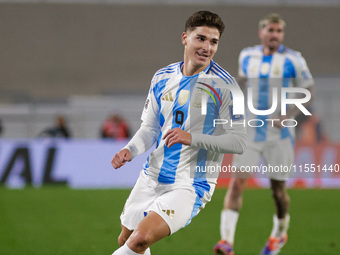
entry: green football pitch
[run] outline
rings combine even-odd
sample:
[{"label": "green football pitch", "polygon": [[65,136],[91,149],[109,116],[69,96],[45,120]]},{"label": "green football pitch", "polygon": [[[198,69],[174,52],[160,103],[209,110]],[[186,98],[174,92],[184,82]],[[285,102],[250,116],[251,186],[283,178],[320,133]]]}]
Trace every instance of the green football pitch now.
[{"label": "green football pitch", "polygon": [[[17,254],[22,255],[52,255],[56,254],[69,255],[79,254],[83,255],[92,254],[110,255],[117,247],[117,240],[120,230],[119,216],[125,201],[129,194],[129,190],[75,190],[64,187],[46,187],[38,189],[30,188],[15,190],[0,188],[0,254],[7,255]],[[289,240],[287,244],[282,250],[281,255],[340,254],[340,190],[299,190],[288,190],[291,197],[291,226],[289,230]],[[219,218],[225,190],[217,189],[211,202],[195,217],[190,225],[173,235],[162,240],[151,248],[152,255],[190,255],[211,255],[213,246],[219,239]],[[238,224],[235,247],[236,255],[250,255],[259,254],[271,230],[274,209],[270,191],[265,189],[246,189],[244,196],[244,206],[241,213]]]}]

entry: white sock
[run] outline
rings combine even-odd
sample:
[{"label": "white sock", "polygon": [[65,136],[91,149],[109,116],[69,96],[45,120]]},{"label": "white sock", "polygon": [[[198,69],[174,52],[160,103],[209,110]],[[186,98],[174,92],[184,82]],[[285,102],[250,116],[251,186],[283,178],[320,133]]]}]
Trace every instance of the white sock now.
[{"label": "white sock", "polygon": [[289,225],[290,219],[290,215],[288,214],[282,219],[278,219],[277,215],[274,215],[273,218],[273,228],[270,236],[273,237],[278,238],[282,238],[285,234],[286,236]]},{"label": "white sock", "polygon": [[136,253],[129,248],[126,243],[125,244],[115,251],[112,255],[139,255],[141,254]]},{"label": "white sock", "polygon": [[226,209],[221,212],[221,216],[220,229],[221,239],[226,241],[230,244],[233,245],[234,243],[234,239],[236,228],[237,222],[239,217],[239,213],[236,211],[228,209]]}]

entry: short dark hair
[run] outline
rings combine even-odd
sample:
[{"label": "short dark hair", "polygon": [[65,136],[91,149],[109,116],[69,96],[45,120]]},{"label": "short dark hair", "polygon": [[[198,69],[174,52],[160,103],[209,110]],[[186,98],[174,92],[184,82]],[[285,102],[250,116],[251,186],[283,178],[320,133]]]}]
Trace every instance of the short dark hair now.
[{"label": "short dark hair", "polygon": [[185,24],[185,31],[191,31],[195,29],[196,27],[205,26],[217,28],[221,36],[224,30],[225,26],[221,18],[216,14],[209,11],[200,11],[193,13],[187,20]]}]

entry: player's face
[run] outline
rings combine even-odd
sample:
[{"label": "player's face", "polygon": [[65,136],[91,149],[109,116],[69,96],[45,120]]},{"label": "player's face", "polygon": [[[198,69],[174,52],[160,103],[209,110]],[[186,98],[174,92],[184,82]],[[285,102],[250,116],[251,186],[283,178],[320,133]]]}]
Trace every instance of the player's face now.
[{"label": "player's face", "polygon": [[271,52],[272,51],[276,51],[277,50],[284,39],[284,25],[281,23],[270,23],[263,28],[259,30],[259,37],[261,40],[263,46],[269,48]]},{"label": "player's face", "polygon": [[203,69],[209,65],[211,60],[217,51],[218,47],[219,40],[220,34],[217,28],[210,27],[204,26],[197,27],[192,31],[182,33],[182,42],[185,47],[184,56],[184,60],[187,61],[196,69]]}]

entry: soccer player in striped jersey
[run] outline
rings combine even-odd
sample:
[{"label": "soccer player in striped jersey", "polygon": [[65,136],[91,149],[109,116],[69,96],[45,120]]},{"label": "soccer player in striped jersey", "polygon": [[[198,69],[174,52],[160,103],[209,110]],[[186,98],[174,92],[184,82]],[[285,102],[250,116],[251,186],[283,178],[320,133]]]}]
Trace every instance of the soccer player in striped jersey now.
[{"label": "soccer player in striped jersey", "polygon": [[[305,60],[300,53],[292,50],[282,45],[285,29],[285,21],[277,14],[270,14],[259,21],[259,37],[261,41],[261,45],[243,49],[239,57],[239,84],[248,87],[248,97],[251,88],[252,93],[251,98],[255,109],[266,110],[272,106],[272,94],[275,88],[279,89],[293,86],[303,88],[312,92],[313,80]],[[235,167],[259,165],[260,156],[264,158],[265,163],[272,166],[289,166],[294,163],[294,128],[282,126],[282,119],[293,119],[300,110],[295,106],[287,110],[287,116],[280,116],[280,107],[270,115],[257,115],[247,110],[247,120],[255,119],[262,124],[253,123],[254,128],[247,126],[248,142],[246,152],[242,155],[235,155],[233,163]],[[287,193],[285,180],[290,176],[283,172],[273,173],[269,175],[276,212],[272,231],[268,240],[261,254],[268,255],[278,254],[280,250],[287,240],[287,231],[289,223],[289,209],[290,199]],[[225,199],[221,217],[220,229],[221,233],[221,240],[214,248],[215,254],[233,255],[234,237],[240,210],[242,206],[242,194],[249,176],[237,175],[231,181]],[[270,123],[264,119],[273,119]]]},{"label": "soccer player in striped jersey", "polygon": [[[233,101],[230,87],[238,87],[237,81],[212,60],[218,48],[220,37],[224,29],[224,25],[219,15],[206,11],[199,11],[189,17],[185,25],[185,30],[181,37],[184,48],[184,61],[172,64],[156,72],[152,80],[151,85],[142,115],[142,123],[140,128],[126,146],[114,156],[111,162],[115,170],[138,155],[147,151],[156,142],[156,149],[150,154],[130,195],[126,202],[121,218],[122,231],[118,239],[120,247],[112,254],[150,254],[150,245],[186,226],[210,200],[215,188],[217,175],[208,173],[205,169],[221,166],[223,153],[241,153],[245,150],[246,142],[246,134],[245,127],[241,125],[234,127],[222,125],[214,125],[214,119],[232,120],[236,123],[242,120],[243,115],[233,115]],[[203,98],[207,99],[205,104]]]}]

